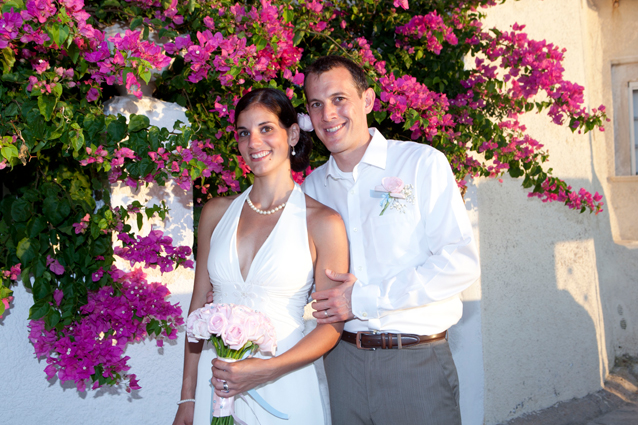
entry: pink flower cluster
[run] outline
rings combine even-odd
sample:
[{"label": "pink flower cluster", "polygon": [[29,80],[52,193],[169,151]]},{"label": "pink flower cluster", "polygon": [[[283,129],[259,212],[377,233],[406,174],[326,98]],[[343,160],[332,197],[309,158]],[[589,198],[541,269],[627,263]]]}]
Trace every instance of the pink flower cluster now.
[{"label": "pink flower cluster", "polygon": [[425,15],[414,16],[407,24],[396,28],[396,33],[404,36],[403,39],[398,39],[396,43],[396,48],[404,48],[410,53],[414,53],[414,48],[408,43],[408,38],[412,38],[424,43],[426,49],[438,55],[441,51],[443,47],[439,39],[443,39],[452,45],[458,45],[458,40],[451,27],[447,26],[437,12],[433,11]]},{"label": "pink flower cluster", "polygon": [[582,213],[588,209],[596,214],[602,212],[604,203],[600,202],[603,196],[597,192],[593,195],[583,188],[576,192],[572,191],[572,187],[561,182],[554,178],[549,178],[542,183],[542,192],[530,192],[527,197],[538,197],[544,202],[555,202],[553,201],[564,202],[570,209],[581,210]]},{"label": "pink flower cluster", "polygon": [[13,296],[11,296],[4,298],[0,299],[1,304],[2,302],[3,307],[3,311],[0,315],[0,317],[10,308],[10,304],[12,300],[13,302]]},{"label": "pink flower cluster", "polygon": [[88,228],[90,220],[90,214],[87,213],[81,220],[79,223],[74,223],[73,226],[76,234],[84,233],[87,228]]},{"label": "pink flower cluster", "polygon": [[545,40],[540,41],[532,40],[523,32],[524,26],[515,23],[511,32],[500,32],[492,35],[486,32],[481,33],[483,44],[481,51],[489,60],[475,58],[476,67],[471,78],[465,83],[469,87],[473,87],[481,94],[485,94],[482,84],[497,77],[497,67],[504,69],[503,80],[506,84],[505,91],[511,100],[510,107],[514,108],[517,112],[521,112],[520,107],[516,107],[516,100],[530,100],[543,90],[552,102],[548,114],[556,124],[562,124],[565,116],[579,117],[583,120],[602,118],[605,108],[601,107],[591,115],[584,106],[584,87],[563,79],[564,69],[562,65],[565,49],[561,49]]},{"label": "pink flower cluster", "polygon": [[[212,19],[204,22],[210,28],[196,33],[197,43],[191,41],[190,36],[178,37],[174,43],[166,43],[165,48],[167,53],[174,54],[186,48],[185,61],[190,64],[191,73],[188,77],[188,81],[196,83],[209,77],[211,71],[215,72],[223,86],[230,86],[235,78],[243,73],[254,81],[269,81],[283,72],[283,77],[293,82],[293,75],[290,69],[297,65],[301,57],[302,49],[294,46],[294,26],[280,19],[280,10],[267,0],[262,0],[260,10],[253,6],[249,8],[239,4],[230,7],[228,11],[219,13],[230,13],[235,17],[235,33],[246,33],[246,38],[241,38],[234,34],[225,38],[219,31],[213,34],[214,26]],[[260,39],[266,41],[264,45],[258,44],[247,45],[248,38],[255,42]],[[275,47],[267,40],[278,39]],[[240,77],[236,83],[243,84],[246,80]],[[257,28],[261,29],[259,34],[253,33]]]},{"label": "pink flower cluster", "polygon": [[414,77],[407,75],[397,78],[390,72],[389,74],[378,79],[381,86],[380,100],[386,105],[376,104],[374,110],[385,110],[390,113],[390,119],[396,123],[404,122],[410,109],[414,110],[418,117],[410,128],[412,132],[411,139],[417,139],[423,136],[430,140],[441,131],[445,131],[447,127],[452,128],[455,124],[450,113],[448,113],[449,103],[446,95],[431,91],[423,84],[418,82]]},{"label": "pink flower cluster", "polygon": [[[104,33],[86,22],[90,16],[84,9],[84,0],[26,0],[25,9],[19,13],[11,11],[3,13],[0,17],[0,50],[9,47],[18,52],[22,60],[29,61],[38,76],[33,75],[29,77],[28,90],[37,89],[50,94],[54,87],[64,81],[67,87],[74,87],[81,82],[71,80],[74,76],[73,70],[55,69],[55,74],[50,75],[44,74],[50,67],[49,61],[39,56],[48,50],[43,46],[51,40],[46,31],[47,26],[53,23],[64,22],[70,32],[69,37],[79,50],[81,55],[87,62],[94,63],[88,70],[92,81],[83,81],[84,84],[95,85],[88,90],[87,100],[94,101],[99,97],[99,85],[104,81],[108,84],[125,84],[141,98],[140,83],[136,74],[128,73],[125,79],[123,74],[125,68],[136,70],[149,67],[159,69],[170,64],[170,59],[163,52],[160,47],[149,41],[140,40],[141,32],[127,31],[124,37],[118,35],[109,39],[115,46],[117,50],[111,55]],[[18,50],[18,43],[36,43],[35,48]],[[59,50],[63,47],[53,43],[48,49]]]},{"label": "pink flower cluster", "polygon": [[45,369],[48,380],[57,375],[61,382],[74,381],[79,391],[86,391],[88,385],[95,389],[101,386],[100,377],[119,382],[126,381],[127,391],[140,389],[135,375],[126,373],[130,368],[127,363],[129,357],[124,355],[127,343],[140,341],[148,336],[147,325],[154,322],[158,323],[156,335],[158,347],[162,345],[163,338],[177,339],[177,327],[183,324],[182,311],[178,305],[169,303],[166,299],[170,294],[169,290],[160,283],[147,283],[146,276],[140,269],[128,273],[115,269],[110,272],[119,283],[121,295],[116,295],[113,287],[107,286],[88,293],[88,303],[80,308],[82,318],[59,331],[52,329],[48,330],[43,319],[31,321],[29,338],[34,346],[36,357],[45,357],[48,365]]},{"label": "pink flower cluster", "polygon": [[97,163],[101,164],[108,155],[108,151],[104,150],[102,145],[100,145],[94,150],[90,147],[86,147],[85,150],[88,156],[88,158],[83,159],[79,161],[82,166],[86,166],[92,163]]},{"label": "pink flower cluster", "polygon": [[6,270],[2,271],[2,277],[5,279],[16,281],[20,278],[21,270],[21,263],[18,263],[10,268],[10,270]]},{"label": "pink flower cluster", "polygon": [[200,340],[207,340],[214,336],[221,338],[226,347],[232,350],[241,350],[249,342],[258,346],[259,351],[263,354],[274,355],[276,350],[276,335],[274,327],[267,316],[260,312],[254,311],[243,305],[227,304],[208,304],[192,312],[188,317],[186,325],[187,337],[189,342],[196,342]]},{"label": "pink flower cluster", "polygon": [[122,241],[124,246],[114,248],[114,254],[119,256],[125,260],[129,261],[131,266],[133,266],[138,263],[144,263],[144,267],[154,268],[159,266],[161,273],[170,272],[175,268],[181,265],[187,268],[194,268],[194,262],[188,259],[192,252],[190,247],[186,246],[173,247],[172,242],[172,238],[163,235],[163,232],[159,230],[152,230],[148,236],[144,237],[137,235],[135,240],[130,234],[122,232],[118,234],[118,240]]}]

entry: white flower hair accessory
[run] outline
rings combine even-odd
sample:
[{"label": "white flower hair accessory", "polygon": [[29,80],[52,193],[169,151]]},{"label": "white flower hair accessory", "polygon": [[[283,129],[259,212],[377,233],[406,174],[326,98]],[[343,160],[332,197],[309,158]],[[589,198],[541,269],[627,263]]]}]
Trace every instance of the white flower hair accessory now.
[{"label": "white flower hair accessory", "polygon": [[309,115],[302,113],[298,113],[298,123],[302,131],[309,132],[315,131],[313,126],[310,118]]}]

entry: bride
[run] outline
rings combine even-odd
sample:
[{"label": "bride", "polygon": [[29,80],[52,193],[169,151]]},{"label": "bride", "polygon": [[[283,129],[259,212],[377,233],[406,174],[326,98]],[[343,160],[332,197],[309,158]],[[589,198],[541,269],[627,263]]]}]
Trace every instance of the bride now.
[{"label": "bride", "polygon": [[237,196],[214,198],[204,206],[199,225],[199,240],[194,288],[189,313],[203,306],[212,284],[215,303],[242,304],[266,314],[274,325],[277,335],[277,352],[275,357],[250,358],[236,363],[228,363],[215,358],[214,351],[208,342],[186,343],[181,398],[174,425],[195,424],[209,424],[211,391],[222,397],[233,397],[254,388],[274,408],[289,415],[289,420],[281,420],[270,414],[247,395],[235,400],[235,416],[248,424],[311,424],[323,425],[325,421],[317,376],[312,362],[330,350],[339,340],[343,324],[321,324],[304,337],[303,312],[313,281],[319,291],[331,288],[335,284],[325,274],[326,269],[341,272],[348,272],[348,252],[346,231],[341,217],[333,210],[306,196],[292,179],[291,170],[302,171],[308,166],[312,140],[299,127],[295,110],[283,92],[272,89],[257,89],[246,94],[237,105],[235,114],[239,151],[255,175],[253,186]]}]

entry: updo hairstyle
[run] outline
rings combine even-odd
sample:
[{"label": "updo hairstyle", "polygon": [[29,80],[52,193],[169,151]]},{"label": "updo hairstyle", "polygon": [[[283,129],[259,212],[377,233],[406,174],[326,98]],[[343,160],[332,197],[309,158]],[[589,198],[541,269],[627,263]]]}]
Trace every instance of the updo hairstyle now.
[{"label": "updo hairstyle", "polygon": [[[235,128],[237,125],[239,115],[245,110],[254,105],[261,105],[277,116],[284,128],[288,129],[294,124],[298,124],[297,113],[287,96],[280,90],[269,88],[256,89],[244,95],[239,101],[235,109]],[[310,135],[306,132],[300,129],[299,142],[294,146],[295,154],[293,157],[291,146],[289,154],[292,170],[298,172],[304,171],[309,166],[310,160],[310,155],[313,144]]]}]

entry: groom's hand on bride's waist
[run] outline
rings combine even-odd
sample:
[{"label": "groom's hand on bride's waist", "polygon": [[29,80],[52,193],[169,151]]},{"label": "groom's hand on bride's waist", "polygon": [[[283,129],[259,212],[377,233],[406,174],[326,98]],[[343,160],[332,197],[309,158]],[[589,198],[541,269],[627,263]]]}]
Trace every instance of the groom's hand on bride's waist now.
[{"label": "groom's hand on bride's waist", "polygon": [[312,315],[317,319],[317,324],[326,324],[350,320],[354,318],[351,301],[353,285],[358,280],[355,276],[349,273],[336,273],[330,270],[326,269],[326,276],[331,280],[340,284],[333,288],[321,291],[314,292],[311,296],[315,301],[312,305],[315,310]]}]

